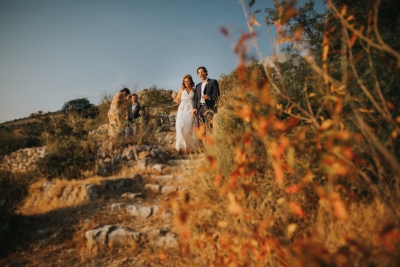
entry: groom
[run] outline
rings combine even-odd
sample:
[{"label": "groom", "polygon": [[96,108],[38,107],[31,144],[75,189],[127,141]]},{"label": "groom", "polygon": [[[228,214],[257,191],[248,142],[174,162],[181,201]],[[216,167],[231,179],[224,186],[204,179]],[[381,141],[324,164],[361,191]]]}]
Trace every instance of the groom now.
[{"label": "groom", "polygon": [[194,108],[192,112],[197,118],[198,126],[205,124],[206,128],[209,126],[212,127],[211,123],[212,123],[213,114],[217,112],[217,102],[220,96],[219,87],[218,81],[214,79],[209,79],[207,70],[203,65],[197,69],[197,73],[202,83],[197,84],[194,99]]}]

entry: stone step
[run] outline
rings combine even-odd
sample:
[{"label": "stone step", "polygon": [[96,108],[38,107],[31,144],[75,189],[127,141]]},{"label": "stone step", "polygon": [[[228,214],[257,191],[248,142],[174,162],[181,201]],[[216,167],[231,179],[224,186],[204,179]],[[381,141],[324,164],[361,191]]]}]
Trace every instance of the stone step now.
[{"label": "stone step", "polygon": [[137,249],[139,244],[141,243],[142,237],[143,234],[131,228],[123,226],[107,225],[103,226],[99,226],[92,230],[86,231],[85,235],[89,249],[94,249],[97,247],[105,246],[106,245],[110,246],[130,244],[133,247]]},{"label": "stone step", "polygon": [[162,219],[167,219],[171,217],[172,215],[170,211],[162,211],[160,206],[158,205],[149,206],[133,205],[127,205],[126,208],[126,212],[134,217],[137,217],[145,219],[150,217],[154,217],[156,216]]},{"label": "stone step", "polygon": [[158,184],[162,184],[165,185],[175,183],[173,184],[180,183],[183,181],[183,176],[181,175],[172,175],[168,174],[166,175],[161,175],[151,176],[150,180]]},{"label": "stone step", "polygon": [[103,226],[98,226],[91,230],[85,232],[85,236],[88,247],[91,250],[95,250],[96,248],[113,247],[117,245],[125,246],[130,245],[131,249],[138,250],[145,246],[164,249],[175,250],[179,248],[179,242],[178,235],[169,231],[154,229],[148,231],[142,232],[137,231],[129,227],[114,225],[107,225]]},{"label": "stone step", "polygon": [[168,194],[176,192],[180,189],[178,186],[173,186],[167,185],[163,186],[156,184],[147,184],[144,186],[145,190],[150,191],[154,193],[161,194]]}]

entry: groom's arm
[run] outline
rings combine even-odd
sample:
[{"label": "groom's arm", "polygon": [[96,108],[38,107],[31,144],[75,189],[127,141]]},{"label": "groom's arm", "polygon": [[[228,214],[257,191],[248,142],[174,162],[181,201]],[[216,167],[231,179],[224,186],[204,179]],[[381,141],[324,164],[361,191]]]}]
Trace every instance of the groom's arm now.
[{"label": "groom's arm", "polygon": [[198,107],[198,103],[200,102],[198,97],[197,88],[199,86],[196,86],[194,90],[194,96],[193,100],[194,104],[193,106],[195,110],[196,109],[197,111]]}]

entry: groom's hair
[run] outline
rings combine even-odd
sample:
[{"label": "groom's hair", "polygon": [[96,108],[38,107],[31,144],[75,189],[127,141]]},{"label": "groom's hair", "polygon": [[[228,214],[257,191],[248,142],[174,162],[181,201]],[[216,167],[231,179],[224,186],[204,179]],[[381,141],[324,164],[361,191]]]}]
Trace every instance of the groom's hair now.
[{"label": "groom's hair", "polygon": [[197,72],[196,72],[198,75],[198,71],[201,69],[203,69],[208,76],[208,72],[207,69],[203,66],[201,66],[197,68]]}]

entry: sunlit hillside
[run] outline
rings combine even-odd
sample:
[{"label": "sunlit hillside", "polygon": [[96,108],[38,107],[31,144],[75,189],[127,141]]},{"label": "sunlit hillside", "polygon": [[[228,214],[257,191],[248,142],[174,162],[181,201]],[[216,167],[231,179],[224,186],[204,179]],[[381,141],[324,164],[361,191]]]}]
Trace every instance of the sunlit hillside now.
[{"label": "sunlit hillside", "polygon": [[[72,112],[58,117],[40,117],[20,128],[7,129],[2,136],[2,156],[16,150],[11,143],[19,141],[19,148],[47,145],[46,155],[36,162],[36,171],[20,173],[2,170],[0,180],[0,241],[1,246],[0,265],[11,266],[398,266],[400,262],[399,194],[400,178],[400,119],[398,90],[400,63],[399,19],[400,7],[393,1],[367,1],[329,0],[326,13],[320,14],[314,10],[313,0],[297,7],[290,1],[277,2],[273,9],[253,10],[254,1],[240,1],[250,32],[242,34],[233,49],[240,62],[229,74],[222,74],[218,80],[221,95],[217,111],[208,127],[194,130],[201,144],[195,152],[181,155],[174,153],[175,133],[168,116],[176,113],[177,105],[172,102],[170,90],[149,89],[141,101],[146,107],[146,114],[140,122],[139,133],[135,138],[111,140],[107,133],[110,96],[104,96],[93,119]],[[276,29],[278,35],[270,37],[280,46],[279,52],[289,56],[283,60],[261,54],[256,31]],[[249,58],[250,47],[256,48],[259,58]],[[222,33],[229,38],[231,30],[223,28]],[[275,64],[264,64],[265,57]]]}]

